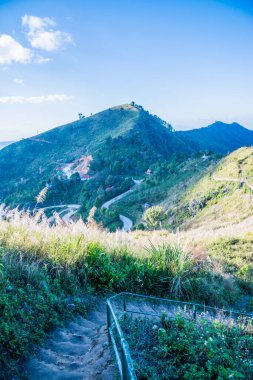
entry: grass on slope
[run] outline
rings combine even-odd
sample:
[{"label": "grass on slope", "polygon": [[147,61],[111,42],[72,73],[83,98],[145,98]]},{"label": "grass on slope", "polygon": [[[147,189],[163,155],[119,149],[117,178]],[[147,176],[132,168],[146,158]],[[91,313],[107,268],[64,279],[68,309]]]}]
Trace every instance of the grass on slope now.
[{"label": "grass on slope", "polygon": [[249,182],[252,177],[253,153],[253,148],[242,148],[237,151],[224,158],[216,167],[210,169],[209,173],[202,178],[195,184],[189,188],[181,199],[179,204],[179,208],[173,210],[178,224],[185,229],[203,227],[215,229],[236,224],[253,216],[253,191],[245,181],[245,177]]},{"label": "grass on slope", "polygon": [[135,223],[142,223],[142,218],[144,211],[144,206],[147,202],[148,206],[159,204],[168,212],[168,219],[165,223],[165,227],[171,227],[170,217],[171,210],[177,207],[187,188],[198,181],[201,176],[205,173],[208,168],[213,166],[217,161],[216,156],[210,156],[207,160],[202,158],[202,156],[198,155],[186,160],[179,157],[173,161],[167,164],[161,163],[162,164],[157,163],[151,167],[152,171],[150,177],[146,176],[145,180],[142,184],[136,191],[120,201],[116,203],[113,207],[114,210],[133,219]]},{"label": "grass on slope", "polygon": [[253,148],[241,148],[224,158],[220,164],[215,172],[216,178],[225,178],[240,179],[247,178],[249,179],[253,177]]}]

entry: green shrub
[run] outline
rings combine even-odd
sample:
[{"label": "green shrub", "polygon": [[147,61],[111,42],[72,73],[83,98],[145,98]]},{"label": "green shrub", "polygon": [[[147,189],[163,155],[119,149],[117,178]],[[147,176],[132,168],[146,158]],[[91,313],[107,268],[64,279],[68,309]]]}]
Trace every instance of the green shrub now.
[{"label": "green shrub", "polygon": [[243,322],[238,325],[231,323],[224,324],[217,320],[211,321],[203,318],[195,320],[186,318],[183,314],[179,314],[173,319],[169,319],[164,316],[159,322],[148,319],[132,319],[129,317],[122,321],[123,330],[130,345],[130,350],[133,358],[138,379],[144,380],[166,380],[183,379],[187,380],[196,379],[214,380],[237,379],[251,380],[253,377],[253,332],[251,324],[244,324]]}]

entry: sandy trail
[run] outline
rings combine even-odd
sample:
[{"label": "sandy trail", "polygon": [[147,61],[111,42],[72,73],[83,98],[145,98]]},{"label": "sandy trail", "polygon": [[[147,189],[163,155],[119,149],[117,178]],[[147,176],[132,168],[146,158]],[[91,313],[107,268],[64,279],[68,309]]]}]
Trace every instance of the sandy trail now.
[{"label": "sandy trail", "polygon": [[28,380],[47,380],[51,379],[58,380],[114,380],[118,379],[118,373],[111,355],[108,342],[108,336],[106,330],[106,305],[104,301],[96,300],[96,308],[89,312],[85,318],[78,316],[75,320],[67,322],[64,327],[55,329],[49,336],[44,345],[40,348],[35,356],[29,358],[25,366],[25,373]]}]

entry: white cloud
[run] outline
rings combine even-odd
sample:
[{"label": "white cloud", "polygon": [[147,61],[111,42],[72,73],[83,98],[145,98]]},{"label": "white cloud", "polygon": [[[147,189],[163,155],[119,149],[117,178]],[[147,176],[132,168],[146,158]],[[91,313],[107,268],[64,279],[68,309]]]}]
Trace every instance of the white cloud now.
[{"label": "white cloud", "polygon": [[32,47],[35,48],[47,51],[54,51],[59,49],[68,43],[72,43],[73,41],[71,35],[65,32],[55,29],[56,25],[53,19],[47,17],[43,18],[27,15],[22,16],[22,25],[27,29],[26,34],[29,41]]},{"label": "white cloud", "polygon": [[70,96],[63,94],[49,94],[51,95],[34,96],[30,97],[18,96],[12,96],[0,97],[0,104],[38,104],[46,102],[59,102],[68,100],[72,99],[72,96]]},{"label": "white cloud", "polygon": [[50,62],[54,59],[46,57],[39,56],[41,55],[36,55],[34,62],[38,64],[43,64],[45,63]]},{"label": "white cloud", "polygon": [[14,78],[13,81],[13,83],[20,85],[24,85],[24,80],[19,78]]},{"label": "white cloud", "polygon": [[23,64],[31,62],[33,58],[33,54],[32,50],[29,49],[24,47],[18,42],[13,38],[9,35],[3,34],[1,35],[0,36],[0,64],[5,64],[3,65],[14,63],[14,62],[19,63],[23,63]]},{"label": "white cloud", "polygon": [[27,26],[29,27],[31,31],[35,31],[38,29],[42,29],[46,28],[50,26],[55,27],[56,24],[55,24],[54,20],[48,17],[42,18],[35,16],[25,15],[23,16],[22,17],[22,24],[23,26]]}]

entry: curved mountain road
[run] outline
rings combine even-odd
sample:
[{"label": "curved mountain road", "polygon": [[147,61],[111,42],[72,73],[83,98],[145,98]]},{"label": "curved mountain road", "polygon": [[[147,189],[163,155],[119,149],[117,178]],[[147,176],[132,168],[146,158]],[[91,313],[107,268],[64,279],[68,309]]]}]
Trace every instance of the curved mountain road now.
[{"label": "curved mountain road", "polygon": [[[37,208],[37,211],[41,210],[46,211],[46,210],[63,209],[57,213],[63,222],[67,224],[73,223],[72,218],[77,213],[81,206],[82,205],[76,204],[66,204],[62,205],[54,205],[45,207]],[[121,194],[104,203],[101,207],[101,209],[109,209],[110,206],[135,191],[138,187],[144,180],[134,180],[133,178],[134,185],[132,188]],[[129,218],[123,215],[119,216],[123,224],[123,231],[127,232],[131,230],[133,226],[133,221]],[[8,211],[5,209],[4,205],[1,205],[0,216],[5,216]],[[49,219],[50,222],[56,218],[52,215]],[[60,215],[65,214],[62,216]]]},{"label": "curved mountain road", "polygon": [[[58,213],[60,215],[64,213],[66,214],[61,217],[61,218],[63,222],[67,224],[72,223],[72,217],[76,214],[78,210],[81,206],[77,204],[67,204],[63,205],[58,205],[45,207],[40,208],[40,210],[47,210],[51,209],[62,208],[63,210]],[[49,219],[51,219],[50,217]]]},{"label": "curved mountain road", "polygon": [[[142,183],[143,180],[136,180],[132,179],[135,184],[131,189],[119,195],[104,203],[101,207],[101,209],[107,209],[113,204],[130,194],[136,190],[138,186]],[[131,230],[133,226],[133,221],[129,218],[123,215],[120,215],[119,217],[123,224],[123,231],[127,232]]]}]

